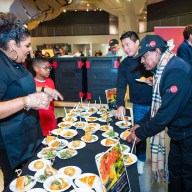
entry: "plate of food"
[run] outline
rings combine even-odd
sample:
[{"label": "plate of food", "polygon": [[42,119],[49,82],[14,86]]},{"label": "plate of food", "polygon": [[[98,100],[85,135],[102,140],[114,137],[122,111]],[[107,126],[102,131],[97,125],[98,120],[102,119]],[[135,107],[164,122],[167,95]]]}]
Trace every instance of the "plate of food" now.
[{"label": "plate of food", "polygon": [[115,123],[115,125],[122,129],[127,129],[130,125],[131,127],[131,123],[127,121],[119,121]]},{"label": "plate of food", "polygon": [[117,137],[120,135],[112,129],[110,130],[109,130],[103,133],[102,134],[103,137],[106,137],[109,138],[107,137],[112,138]]},{"label": "plate of food", "polygon": [[120,138],[123,140],[127,140],[126,139],[131,133],[131,131],[127,130],[126,130],[120,134]]},{"label": "plate of food", "polygon": [[130,147],[128,145],[122,144],[120,145],[122,153],[126,155],[130,152]]},{"label": "plate of food", "polygon": [[90,132],[95,133],[98,129],[99,131],[100,124],[96,123],[89,123],[84,129],[85,132]]},{"label": "plate of food", "polygon": [[125,155],[124,155],[123,159],[124,157],[124,162],[126,166],[128,166],[134,164],[137,160],[137,156],[131,153],[129,153]]},{"label": "plate of food", "polygon": [[75,154],[76,156],[78,152],[76,152],[78,151],[72,148],[65,148],[67,149],[60,150],[57,155],[60,159],[69,159],[75,156]]},{"label": "plate of food", "polygon": [[44,168],[46,169],[41,170],[36,172],[34,176],[37,181],[41,183],[45,183],[43,182],[49,177],[54,175],[52,174],[56,174],[59,172],[51,166],[49,165],[48,165]]},{"label": "plate of food", "polygon": [[96,107],[91,107],[88,109],[88,113],[89,112],[92,114],[96,113],[98,110]]},{"label": "plate of food", "polygon": [[68,130],[63,130],[60,134],[60,136],[65,138],[66,139],[71,139],[79,133],[75,130],[71,129],[66,129]]},{"label": "plate of food", "polygon": [[57,137],[50,135],[48,135],[48,136],[44,138],[42,142],[44,145],[48,145],[48,143],[52,141],[57,139]]},{"label": "plate of food", "polygon": [[87,187],[87,186],[91,188],[91,189],[97,187],[95,186],[100,185],[101,182],[99,176],[95,174],[91,173],[84,173],[80,175],[75,179],[75,184],[79,187]]},{"label": "plate of food", "polygon": [[94,135],[90,132],[86,132],[84,136],[81,137],[81,140],[87,143],[92,143],[97,141],[98,140],[98,136]]},{"label": "plate of food", "polygon": [[69,148],[80,149],[84,148],[86,145],[86,143],[80,140],[75,140],[71,142],[70,142],[68,146]]},{"label": "plate of food", "polygon": [[114,145],[119,141],[115,139],[106,138],[106,139],[101,140],[101,145],[105,146],[110,147]]},{"label": "plate of food", "polygon": [[145,83],[151,81],[153,81],[153,77],[145,77],[143,76],[138,79],[135,79],[136,81]]},{"label": "plate of food", "polygon": [[98,120],[98,118],[96,117],[90,116],[92,117],[88,117],[87,116],[86,121],[93,122]]},{"label": "plate of food", "polygon": [[67,167],[60,168],[58,172],[59,174],[63,174],[66,175],[72,179],[74,179],[79,176],[82,172],[82,171],[79,167],[75,166],[65,166]]},{"label": "plate of food", "polygon": [[101,106],[98,111],[97,114],[105,114],[107,112],[107,108],[105,106]]},{"label": "plate of food", "polygon": [[82,112],[80,115],[81,117],[86,118],[90,117],[92,114],[93,113],[87,112]]},{"label": "plate of food", "polygon": [[68,143],[68,141],[63,139],[57,139],[53,141],[51,141],[48,145],[48,146],[53,148],[57,150],[60,150],[66,147],[67,147]]},{"label": "plate of food", "polygon": [[73,126],[77,128],[78,129],[82,129],[88,124],[84,121],[78,121],[74,123],[73,122]]},{"label": "plate of food", "polygon": [[78,120],[77,119],[76,117],[66,117],[62,119],[64,122],[68,122],[72,123]]},{"label": "plate of food", "polygon": [[70,122],[60,122],[58,125],[58,127],[65,129],[70,129],[68,128],[72,127],[73,124]]},{"label": "plate of food", "polygon": [[98,120],[101,122],[108,122],[112,121],[112,118],[110,117],[100,117]]},{"label": "plate of food", "polygon": [[32,161],[28,166],[29,170],[34,171],[38,171],[45,168],[47,164],[48,165],[51,165],[51,162],[49,160],[43,159],[39,159]]},{"label": "plate of food", "polygon": [[60,132],[64,130],[61,126],[60,128],[55,129],[50,132],[55,135],[56,135],[56,136],[60,134]]},{"label": "plate of food", "polygon": [[27,191],[31,189],[35,186],[36,182],[36,180],[33,176],[29,175],[24,175],[26,176],[22,176],[15,179],[10,183],[9,187],[11,191],[16,192],[22,192]]},{"label": "plate of food", "polygon": [[104,125],[100,126],[99,130],[102,131],[114,130],[113,129],[113,127],[109,125]]},{"label": "plate of food", "polygon": [[51,147],[47,147],[43,148],[38,154],[37,152],[37,155],[38,158],[47,159],[47,160],[54,159],[57,155],[57,151],[56,153],[55,148]]},{"label": "plate of food", "polygon": [[58,175],[60,174],[53,176],[52,176],[46,179],[43,185],[43,186],[47,191],[52,192],[58,192],[65,191],[69,188],[71,187],[71,182],[70,178],[64,175]]}]

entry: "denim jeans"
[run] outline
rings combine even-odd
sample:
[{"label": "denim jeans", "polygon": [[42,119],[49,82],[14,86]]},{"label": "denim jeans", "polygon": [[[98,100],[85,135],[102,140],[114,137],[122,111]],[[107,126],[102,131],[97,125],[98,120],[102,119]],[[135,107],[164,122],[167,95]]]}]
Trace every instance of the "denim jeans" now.
[{"label": "denim jeans", "polygon": [[[135,125],[138,121],[142,120],[142,119],[145,115],[150,110],[151,106],[147,106],[141,105],[133,104],[133,111],[134,117],[134,121]],[[138,158],[138,160],[139,160],[143,162],[145,162],[146,158],[146,140],[144,141],[139,142],[136,146],[136,154]]]}]

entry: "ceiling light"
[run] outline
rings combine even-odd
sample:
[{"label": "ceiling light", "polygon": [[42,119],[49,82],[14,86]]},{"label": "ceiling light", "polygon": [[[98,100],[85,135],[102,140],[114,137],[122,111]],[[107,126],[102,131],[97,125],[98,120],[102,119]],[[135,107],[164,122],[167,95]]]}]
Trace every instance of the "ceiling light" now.
[{"label": "ceiling light", "polygon": [[66,12],[65,8],[63,11],[64,12]]}]

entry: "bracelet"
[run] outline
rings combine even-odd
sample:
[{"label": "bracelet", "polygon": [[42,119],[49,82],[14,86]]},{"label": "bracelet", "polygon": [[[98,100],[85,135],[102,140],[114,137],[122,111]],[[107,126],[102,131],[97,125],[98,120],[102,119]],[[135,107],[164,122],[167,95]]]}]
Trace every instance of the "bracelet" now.
[{"label": "bracelet", "polygon": [[30,109],[27,105],[25,99],[25,97],[22,97],[23,106],[23,110],[24,109],[28,111]]},{"label": "bracelet", "polygon": [[41,92],[44,92],[45,91],[45,87],[44,85],[41,89]]}]

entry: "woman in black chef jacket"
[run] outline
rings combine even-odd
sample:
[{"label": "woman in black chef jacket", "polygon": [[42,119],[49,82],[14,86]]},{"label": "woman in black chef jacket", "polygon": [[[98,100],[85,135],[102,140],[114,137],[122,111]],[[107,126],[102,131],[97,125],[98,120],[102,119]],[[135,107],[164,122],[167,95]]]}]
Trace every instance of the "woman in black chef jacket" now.
[{"label": "woman in black chef jacket", "polygon": [[30,34],[29,30],[20,24],[16,22],[16,18],[11,14],[0,13],[0,167],[4,175],[4,186],[8,185],[11,180],[15,175],[14,170],[23,164],[27,160],[33,156],[42,139],[42,133],[39,121],[38,112],[37,108],[47,109],[49,105],[50,100],[57,99],[58,96],[62,98],[60,94],[55,90],[46,89],[51,92],[47,93],[43,92],[44,88],[42,88],[42,91],[36,92],[35,84],[32,75],[22,65],[31,49]]}]

